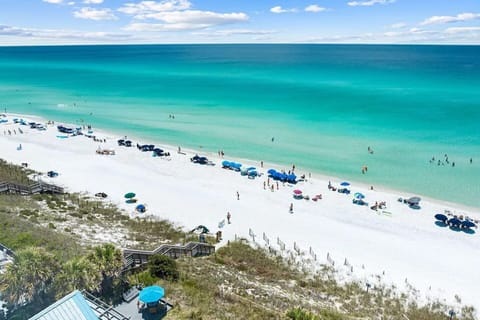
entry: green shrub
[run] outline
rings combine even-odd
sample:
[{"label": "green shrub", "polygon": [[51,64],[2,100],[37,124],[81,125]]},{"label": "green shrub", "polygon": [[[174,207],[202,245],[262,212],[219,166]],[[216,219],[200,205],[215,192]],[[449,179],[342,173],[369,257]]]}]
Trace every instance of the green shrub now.
[{"label": "green shrub", "polygon": [[148,264],[150,273],[154,276],[165,279],[176,281],[179,277],[179,270],[178,272],[176,261],[171,258],[167,256],[161,255],[154,255],[150,257]]},{"label": "green shrub", "polygon": [[300,308],[296,308],[292,309],[287,312],[287,316],[289,319],[296,320],[320,320],[320,318],[311,313]]}]

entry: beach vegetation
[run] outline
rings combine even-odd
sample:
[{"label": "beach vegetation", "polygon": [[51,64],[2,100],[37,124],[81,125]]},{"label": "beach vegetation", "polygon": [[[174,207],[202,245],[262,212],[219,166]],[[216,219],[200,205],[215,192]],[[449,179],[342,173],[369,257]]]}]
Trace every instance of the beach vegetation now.
[{"label": "beach vegetation", "polygon": [[28,185],[34,182],[30,177],[35,171],[19,166],[9,163],[2,159],[0,159],[0,182],[7,182],[14,183],[22,185]]},{"label": "beach vegetation", "polygon": [[177,268],[177,265],[175,260],[167,256],[157,254],[150,257],[148,263],[149,270],[151,274],[159,278],[166,279],[174,281],[178,280],[179,276],[179,272]]}]

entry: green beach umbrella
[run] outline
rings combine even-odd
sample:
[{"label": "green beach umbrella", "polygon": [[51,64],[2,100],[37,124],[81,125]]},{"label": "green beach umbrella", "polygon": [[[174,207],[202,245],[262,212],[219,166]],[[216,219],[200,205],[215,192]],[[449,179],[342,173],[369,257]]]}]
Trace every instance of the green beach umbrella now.
[{"label": "green beach umbrella", "polygon": [[136,195],[135,193],[131,192],[128,193],[123,196],[128,199],[134,198]]}]

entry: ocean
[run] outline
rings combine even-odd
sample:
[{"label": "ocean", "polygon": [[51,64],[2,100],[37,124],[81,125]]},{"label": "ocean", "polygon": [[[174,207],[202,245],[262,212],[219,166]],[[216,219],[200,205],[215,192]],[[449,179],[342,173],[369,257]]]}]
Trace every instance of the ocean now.
[{"label": "ocean", "polygon": [[[360,183],[399,190],[399,196],[416,194],[480,208],[480,46],[376,45],[253,45],[146,45],[88,46],[0,47],[0,111],[38,115],[50,119],[80,124],[87,123],[116,133],[120,136],[131,134],[146,140],[212,152],[223,149],[227,158],[231,156],[281,164],[288,170],[295,163],[297,173],[314,172]],[[369,171],[361,173],[365,164]]]}]

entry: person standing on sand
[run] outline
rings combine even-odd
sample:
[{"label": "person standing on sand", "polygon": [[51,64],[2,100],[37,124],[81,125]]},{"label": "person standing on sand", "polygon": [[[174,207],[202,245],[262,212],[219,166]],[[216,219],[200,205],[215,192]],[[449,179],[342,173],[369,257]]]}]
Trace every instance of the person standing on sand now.
[{"label": "person standing on sand", "polygon": [[289,209],[290,214],[293,214],[293,203],[291,203]]},{"label": "person standing on sand", "polygon": [[237,190],[236,194],[237,196],[237,200],[241,199],[240,198],[239,192]]},{"label": "person standing on sand", "polygon": [[227,212],[227,220],[229,225],[231,223],[230,218],[231,220],[231,216],[230,212]]},{"label": "person standing on sand", "polygon": [[260,162],[262,169],[263,167],[263,161]]}]

